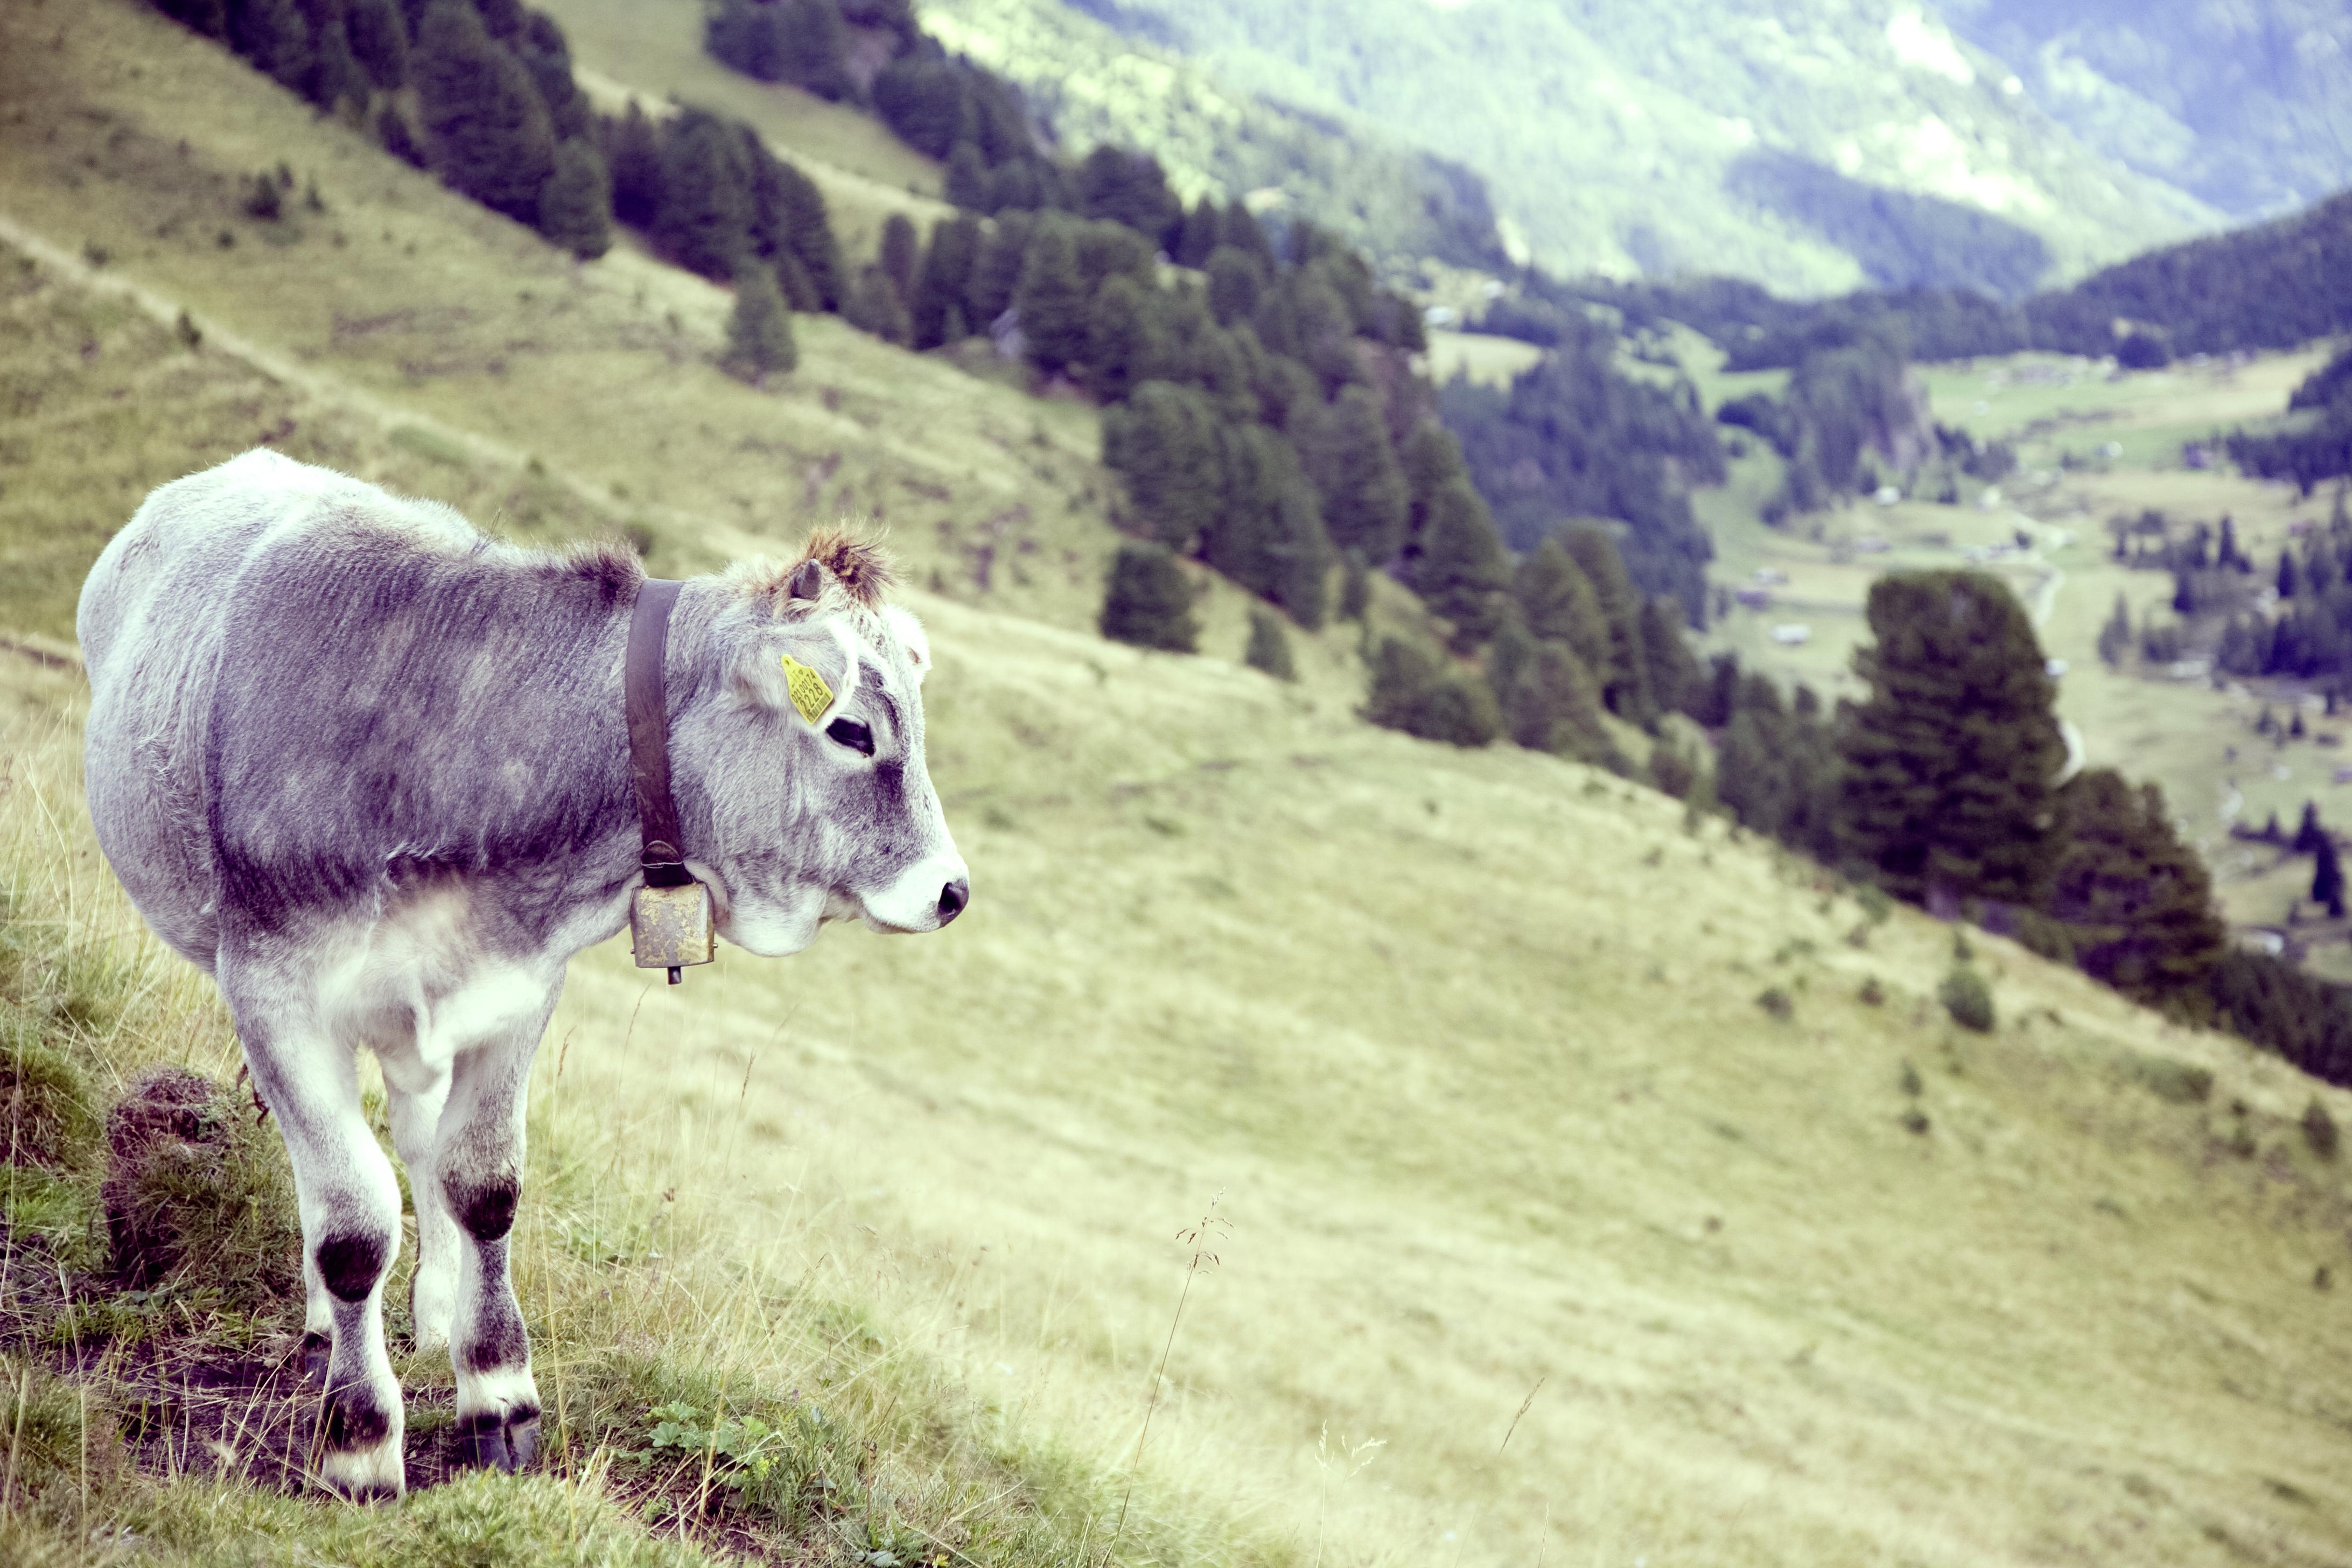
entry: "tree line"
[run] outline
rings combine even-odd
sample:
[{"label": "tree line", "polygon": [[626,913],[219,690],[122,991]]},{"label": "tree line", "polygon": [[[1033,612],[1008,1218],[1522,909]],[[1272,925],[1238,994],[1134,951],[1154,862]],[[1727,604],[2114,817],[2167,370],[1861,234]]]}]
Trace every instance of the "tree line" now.
[{"label": "tree line", "polygon": [[2262,477],[2292,480],[2305,497],[2326,479],[2352,479],[2352,341],[2338,349],[2330,361],[2300,384],[2289,401],[2290,413],[2309,412],[2309,417],[2287,428],[2270,432],[2234,431],[2226,441],[2227,453],[2244,471]]},{"label": "tree line", "polygon": [[223,42],[269,77],[325,111],[369,126],[387,151],[438,174],[451,188],[522,224],[584,258],[601,255],[610,246],[613,214],[608,174],[590,107],[574,81],[567,41],[554,20],[513,0],[152,0],[158,9],[194,30]]}]

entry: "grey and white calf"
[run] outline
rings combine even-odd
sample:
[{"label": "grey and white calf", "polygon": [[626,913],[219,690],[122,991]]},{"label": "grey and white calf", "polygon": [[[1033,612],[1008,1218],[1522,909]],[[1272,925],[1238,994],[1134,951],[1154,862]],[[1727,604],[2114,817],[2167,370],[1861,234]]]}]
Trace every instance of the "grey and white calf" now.
[{"label": "grey and white calf", "polygon": [[[572,954],[618,931],[643,876],[623,700],[623,647],[643,571],[622,552],[539,552],[488,540],[454,511],[260,450],[157,489],[104,552],[82,591],[77,627],[93,692],[87,735],[88,795],[102,848],[145,918],[170,945],[213,975],[229,1005],[254,1081],[284,1132],[299,1191],[308,1280],[307,1347],[326,1352],[325,1481],[355,1497],[401,1490],[403,1405],[383,1341],[380,1299],[401,1240],[399,1188],[362,1114],[354,1053],[372,1047],[387,1083],[394,1142],[410,1175],[420,1236],[411,1306],[419,1346],[448,1344],[457,1376],[458,1428],[472,1460],[510,1468],[532,1457],[540,1407],[506,1256],[523,1164],[523,1096],[528,1069]],[[856,917],[883,932],[932,931],[965,907],[969,885],[926,769],[919,686],[929,653],[913,617],[879,601],[887,573],[871,548],[837,533],[813,539],[803,559],[690,580],[675,605],[665,663],[673,780],[688,868],[713,889],[719,933],[758,954],[797,952],[826,921]],[[835,696],[812,721],[788,695],[783,655],[820,671]]]}]

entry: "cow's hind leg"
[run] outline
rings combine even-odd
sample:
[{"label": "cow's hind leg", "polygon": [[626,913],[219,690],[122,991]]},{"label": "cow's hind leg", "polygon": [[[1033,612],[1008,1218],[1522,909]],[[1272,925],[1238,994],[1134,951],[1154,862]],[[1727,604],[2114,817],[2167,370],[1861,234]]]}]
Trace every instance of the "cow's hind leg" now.
[{"label": "cow's hind leg", "polygon": [[444,1196],[460,1229],[457,1302],[451,1344],[461,1461],[510,1470],[528,1465],[537,1452],[541,1407],[531,1371],[529,1340],[509,1273],[509,1239],[520,1198],[524,1153],[524,1099],[530,1065],[544,1026],[546,1011],[458,1055],[437,1149],[437,1173]]},{"label": "cow's hind leg", "polygon": [[299,1196],[311,1320],[323,1315],[329,1340],[317,1473],[328,1486],[357,1500],[396,1495],[404,1489],[402,1396],[383,1344],[380,1300],[400,1239],[398,1184],[363,1115],[352,1051],[323,1028],[305,981],[251,957],[234,960],[225,952],[219,975],[258,1089],[279,1125],[288,1148]]}]

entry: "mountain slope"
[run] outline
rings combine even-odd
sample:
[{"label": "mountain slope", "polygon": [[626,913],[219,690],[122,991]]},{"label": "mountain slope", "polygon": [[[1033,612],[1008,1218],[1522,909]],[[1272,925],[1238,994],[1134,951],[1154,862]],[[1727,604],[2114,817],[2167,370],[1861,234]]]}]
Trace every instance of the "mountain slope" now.
[{"label": "mountain slope", "polygon": [[[2066,276],[2212,223],[2212,209],[2092,153],[2005,86],[2008,70],[1895,0],[1793,5],[1730,0],[1664,10],[1623,0],[1513,4],[1375,0],[1375,4],[1131,1],[1080,6],[1129,34],[1194,58],[1227,87],[1327,113],[1459,161],[1486,180],[1495,205],[1539,262],[1559,272],[1656,273],[1701,270],[1759,278],[1789,291],[1960,280],[1944,268],[1957,232],[1939,212],[1927,220],[1934,240],[1908,258],[1853,244],[1855,225],[1905,220],[1883,193],[1956,205],[2040,240],[2052,276]],[[1799,160],[1820,172],[1811,181],[1758,180],[1748,173],[1757,157]],[[942,0],[932,10],[960,18],[1005,6],[1010,0]]]},{"label": "mountain slope", "polygon": [[2352,13],[2333,0],[2264,0],[2232,5],[2149,5],[2108,0],[1941,0],[1937,7],[1962,36],[2011,65],[2038,105],[2099,153],[2239,218],[2269,216],[2330,195],[2352,180]]}]

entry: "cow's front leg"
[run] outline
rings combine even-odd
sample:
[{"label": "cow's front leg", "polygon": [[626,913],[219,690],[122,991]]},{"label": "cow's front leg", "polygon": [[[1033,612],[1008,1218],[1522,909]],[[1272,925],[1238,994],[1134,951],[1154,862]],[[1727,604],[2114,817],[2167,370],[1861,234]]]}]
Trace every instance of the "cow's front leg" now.
[{"label": "cow's front leg", "polygon": [[509,1241],[520,1195],[524,1154],[524,1105],[529,1067],[544,1025],[544,1013],[530,1023],[458,1055],[436,1152],[441,1193],[460,1231],[457,1303],[451,1343],[461,1462],[512,1470],[530,1463],[537,1452],[541,1407],[531,1371],[528,1335],[509,1279]]},{"label": "cow's front leg", "polygon": [[450,1089],[449,1074],[418,1068],[412,1077],[408,1063],[395,1057],[385,1058],[385,1078],[393,1142],[406,1173],[418,1230],[418,1255],[409,1290],[414,1346],[420,1352],[449,1346],[456,1306],[461,1237],[443,1192],[436,1166],[438,1129]]},{"label": "cow's front leg", "polygon": [[381,1299],[400,1240],[398,1184],[363,1115],[352,1050],[320,1026],[308,989],[259,960],[234,961],[225,953],[218,974],[257,1088],[280,1126],[295,1178],[305,1252],[306,1325],[328,1337],[317,1474],[331,1488],[356,1500],[398,1495],[404,1489],[402,1396],[383,1342]]}]

